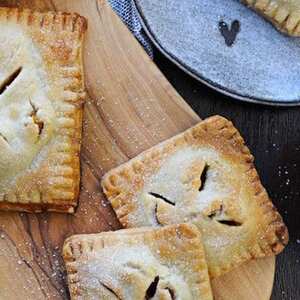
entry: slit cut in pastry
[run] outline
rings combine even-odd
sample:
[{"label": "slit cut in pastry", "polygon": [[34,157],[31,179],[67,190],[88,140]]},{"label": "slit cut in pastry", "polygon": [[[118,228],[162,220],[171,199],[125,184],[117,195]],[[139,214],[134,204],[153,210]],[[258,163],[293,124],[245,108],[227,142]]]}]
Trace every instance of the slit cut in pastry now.
[{"label": "slit cut in pastry", "polygon": [[157,299],[173,300],[180,299],[188,300],[197,299],[206,300],[213,299],[208,274],[204,251],[201,242],[200,232],[195,226],[186,224],[168,226],[161,228],[150,228],[128,229],[112,232],[84,235],[75,235],[66,240],[63,249],[63,255],[67,269],[70,294],[72,300],[79,299],[132,299],[136,300]]},{"label": "slit cut in pastry", "polygon": [[275,25],[277,29],[289,35],[294,36],[300,36],[300,0],[243,0],[248,6],[255,10],[266,18],[270,21]]},{"label": "slit cut in pastry", "polygon": [[83,35],[86,28],[86,22],[84,18],[76,14],[50,12],[46,13],[35,12],[27,9],[5,8],[0,8],[0,22],[1,26],[0,35],[0,210],[17,210],[30,212],[51,211],[67,212],[72,213],[77,204],[80,174],[79,157],[82,123],[82,106],[84,98],[84,87],[82,57],[82,49]]},{"label": "slit cut in pastry", "polygon": [[125,228],[148,226],[156,227],[171,224],[192,222],[201,230],[208,262],[209,272],[212,277],[216,277],[230,270],[241,263],[251,259],[276,254],[282,251],[288,240],[288,233],[281,217],[274,207],[261,183],[253,164],[253,158],[240,135],[231,122],[222,117],[216,116],[204,120],[194,127],[148,150],[124,164],[112,170],[105,175],[102,182],[102,187],[118,218]]}]

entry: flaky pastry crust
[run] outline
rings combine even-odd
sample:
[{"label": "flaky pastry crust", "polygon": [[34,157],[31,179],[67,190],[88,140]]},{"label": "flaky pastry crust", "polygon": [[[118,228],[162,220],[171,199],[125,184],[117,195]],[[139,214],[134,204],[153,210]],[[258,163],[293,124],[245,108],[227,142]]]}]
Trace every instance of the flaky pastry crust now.
[{"label": "flaky pastry crust", "polygon": [[276,254],[282,251],[288,240],[288,233],[281,217],[273,205],[261,183],[253,163],[253,158],[239,133],[231,122],[220,116],[215,116],[202,121],[192,128],[148,150],[122,165],[112,170],[105,175],[102,182],[103,190],[116,213],[119,220],[125,228],[148,226],[160,226],[185,222],[190,222],[194,224],[201,230],[207,257],[210,276],[217,277],[244,262],[251,259]]},{"label": "flaky pastry crust", "polygon": [[77,204],[80,176],[80,163],[79,158],[82,124],[82,107],[85,95],[84,90],[82,55],[82,48],[83,36],[86,29],[86,20],[77,14],[48,12],[44,13],[37,12],[26,9],[8,8],[0,8],[0,65],[2,70],[0,76],[0,210],[17,210],[30,212],[53,211],[73,213]]},{"label": "flaky pastry crust", "polygon": [[300,36],[300,0],[243,0],[247,5],[258,12],[266,18],[275,25],[277,29],[289,35],[294,36]]},{"label": "flaky pastry crust", "polygon": [[133,299],[137,300],[152,299],[163,299],[167,300],[180,299],[201,299],[205,300],[213,299],[211,291],[204,251],[200,239],[200,233],[194,225],[180,224],[157,229],[151,228],[126,229],[114,232],[108,232],[97,234],[81,235],[73,236],[66,240],[63,249],[63,254],[68,274],[68,280],[71,299]]}]

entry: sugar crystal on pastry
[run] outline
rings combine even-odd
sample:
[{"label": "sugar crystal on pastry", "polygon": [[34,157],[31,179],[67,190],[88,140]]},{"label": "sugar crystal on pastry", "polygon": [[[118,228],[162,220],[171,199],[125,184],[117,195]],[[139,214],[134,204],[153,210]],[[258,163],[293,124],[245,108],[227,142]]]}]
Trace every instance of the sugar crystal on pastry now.
[{"label": "sugar crystal on pastry", "polygon": [[118,218],[125,228],[148,226],[158,227],[185,222],[190,222],[197,226],[202,232],[204,245],[207,255],[209,271],[212,277],[218,276],[246,261],[251,259],[279,253],[284,247],[288,240],[287,230],[279,214],[274,207],[260,181],[253,163],[253,158],[240,135],[231,122],[219,116],[215,116],[207,119],[184,132],[146,151],[124,164],[108,172],[103,178],[102,187]]},{"label": "sugar crystal on pastry", "polygon": [[64,243],[63,254],[68,274],[69,287],[72,300],[79,299],[133,299],[137,300],[154,299],[197,299],[208,300],[213,298],[211,291],[204,251],[202,246],[200,233],[195,226],[183,224],[159,228],[148,228],[121,230],[114,232],[106,232],[98,234],[72,236]]},{"label": "sugar crystal on pastry", "polygon": [[76,14],[47,12],[43,13],[32,11],[28,9],[6,8],[0,8],[0,22],[1,26],[0,37],[0,210],[15,210],[33,212],[47,211],[74,212],[79,192],[79,180],[80,176],[79,161],[82,121],[82,106],[84,98],[82,51],[83,35],[86,28],[86,22],[84,18]]}]

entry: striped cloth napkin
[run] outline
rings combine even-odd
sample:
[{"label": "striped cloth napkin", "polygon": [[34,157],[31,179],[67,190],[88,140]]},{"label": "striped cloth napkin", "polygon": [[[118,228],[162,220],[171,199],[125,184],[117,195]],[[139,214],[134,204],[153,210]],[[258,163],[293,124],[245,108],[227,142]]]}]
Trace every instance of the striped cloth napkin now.
[{"label": "striped cloth napkin", "polygon": [[110,5],[111,5],[114,10],[119,16],[127,26],[129,29],[140,43],[151,58],[153,58],[153,51],[151,43],[145,32],[142,27],[140,20],[139,14],[135,5],[134,0],[109,0]]}]

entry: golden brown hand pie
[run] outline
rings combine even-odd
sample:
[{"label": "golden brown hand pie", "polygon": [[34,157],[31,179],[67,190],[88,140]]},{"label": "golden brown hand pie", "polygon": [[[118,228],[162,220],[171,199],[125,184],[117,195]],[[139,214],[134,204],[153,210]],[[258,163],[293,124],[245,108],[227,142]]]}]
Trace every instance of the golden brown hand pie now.
[{"label": "golden brown hand pie", "polygon": [[57,13],[52,12],[44,13],[7,8],[0,8],[0,168],[0,209],[36,212],[46,210],[66,212],[73,212],[76,205],[79,191],[79,157],[82,122],[82,105],[84,97],[83,70],[81,53],[83,36],[86,26],[85,19],[77,14]]},{"label": "golden brown hand pie", "polygon": [[215,116],[204,120],[194,127],[156,146],[106,174],[102,182],[103,190],[111,203],[122,225],[127,228],[146,226],[161,226],[169,224],[188,222],[194,223],[201,231],[208,261],[209,272],[212,277],[220,275],[235,266],[250,259],[278,253],[282,250],[288,239],[288,232],[280,216],[274,207],[261,183],[253,164],[253,158],[239,133],[229,121],[219,116]]},{"label": "golden brown hand pie", "polygon": [[143,300],[147,299],[182,300],[196,299],[203,300],[213,299],[211,292],[207,267],[198,229],[192,225],[183,224],[168,226],[160,229],[148,228],[131,229],[95,234],[73,236],[66,241],[63,250],[63,254],[66,265],[71,299],[106,299]]},{"label": "golden brown hand pie", "polygon": [[300,0],[243,0],[246,4],[252,8],[257,11],[273,23],[279,30],[284,32],[292,36],[300,36]]}]

